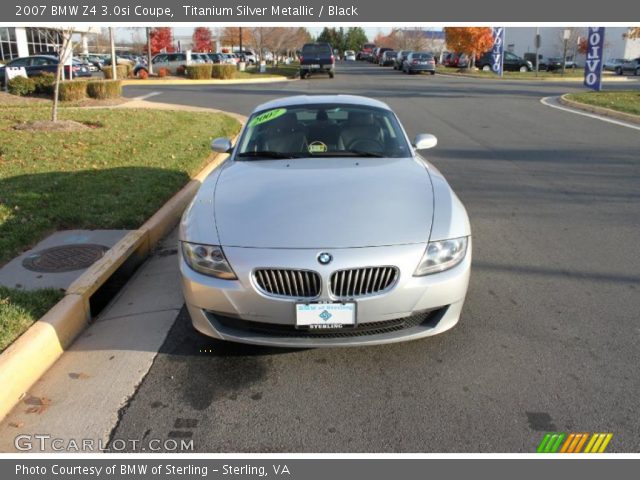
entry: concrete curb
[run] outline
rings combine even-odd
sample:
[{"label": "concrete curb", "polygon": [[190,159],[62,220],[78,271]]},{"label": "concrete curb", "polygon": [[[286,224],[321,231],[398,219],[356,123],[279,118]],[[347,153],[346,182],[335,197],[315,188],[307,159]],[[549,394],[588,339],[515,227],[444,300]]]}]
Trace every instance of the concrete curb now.
[{"label": "concrete curb", "polygon": [[240,79],[220,80],[216,79],[206,80],[191,80],[193,79],[168,80],[156,79],[158,80],[128,79],[122,80],[122,86],[146,86],[151,85],[155,86],[178,85],[224,85],[247,84],[273,83],[294,81],[298,79],[291,79],[284,76],[278,76],[276,77],[249,79]]},{"label": "concrete curb", "polygon": [[568,94],[564,94],[558,98],[560,103],[566,106],[579,109],[587,112],[596,114],[640,125],[640,115],[630,114],[613,110],[608,108],[591,105],[579,102],[566,98]]},{"label": "concrete curb", "polygon": [[153,248],[178,222],[184,210],[195,195],[204,179],[227,158],[227,154],[212,154],[207,165],[138,229],[130,232],[108,251],[102,259],[95,263],[70,285],[64,297],[5,350],[0,356],[0,421],[4,418],[44,373],[52,366],[83,330],[89,326],[91,321],[90,298],[125,262],[135,257],[141,262]]},{"label": "concrete curb", "polygon": [[[546,82],[559,82],[580,83],[584,82],[582,77],[561,77],[557,78],[549,77],[524,77],[520,78],[516,77],[492,77],[469,74],[449,72],[442,72],[436,71],[436,74],[444,76],[454,77],[469,78],[493,81],[523,81]],[[614,82],[612,83],[623,82],[638,82],[636,79],[627,77],[607,76],[603,76],[603,82],[607,83]]]}]

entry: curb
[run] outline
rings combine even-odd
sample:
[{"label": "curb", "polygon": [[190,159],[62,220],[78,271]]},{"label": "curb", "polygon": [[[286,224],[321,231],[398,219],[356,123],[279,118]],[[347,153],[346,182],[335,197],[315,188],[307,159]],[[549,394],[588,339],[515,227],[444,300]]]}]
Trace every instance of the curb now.
[{"label": "curb", "polygon": [[155,86],[170,85],[224,85],[247,84],[273,83],[294,81],[297,79],[291,79],[284,76],[278,76],[276,77],[250,79],[240,79],[220,80],[216,79],[208,80],[195,80],[189,79],[171,80],[164,80],[160,79],[156,80],[130,79],[125,79],[121,81],[123,86],[146,86],[151,85]]},{"label": "curb", "polygon": [[[455,77],[470,78],[494,81],[522,81],[545,82],[560,82],[579,83],[583,82],[583,77],[561,77],[557,78],[549,77],[525,77],[521,78],[513,77],[492,77],[461,73],[447,72],[442,72],[436,71],[436,74],[444,76]],[[638,82],[636,79],[627,77],[607,76],[603,76],[603,82],[606,83],[633,82]]]},{"label": "curb", "polygon": [[[91,324],[90,298],[121,267],[129,260],[140,262],[147,257],[153,248],[179,221],[184,210],[195,195],[204,179],[227,158],[229,154],[211,154],[207,165],[138,229],[128,233],[99,260],[89,268],[69,286],[64,297],[7,348],[0,356],[0,421],[4,418],[44,373],[52,366],[83,330]],[[237,141],[237,135],[232,141]]]},{"label": "curb", "polygon": [[564,94],[558,98],[560,103],[566,106],[579,109],[591,113],[593,113],[640,125],[640,115],[629,114],[604,107],[595,106],[571,100],[565,97],[570,94]]}]

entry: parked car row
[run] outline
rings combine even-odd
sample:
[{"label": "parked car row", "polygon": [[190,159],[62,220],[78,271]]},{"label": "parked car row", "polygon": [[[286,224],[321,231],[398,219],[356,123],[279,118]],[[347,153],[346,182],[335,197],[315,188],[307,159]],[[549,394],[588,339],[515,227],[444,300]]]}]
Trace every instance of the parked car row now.
[{"label": "parked car row", "polygon": [[[27,76],[32,77],[46,73],[56,73],[60,59],[54,55],[32,55],[34,56],[21,57],[11,60],[5,65],[0,66],[0,86],[4,86],[5,82],[5,70],[9,67],[19,67],[24,68]],[[93,75],[86,65],[74,59],[71,65],[64,65],[64,71],[65,77],[89,77]]]},{"label": "parked car row", "polygon": [[378,57],[377,64],[382,67],[393,66],[394,70],[398,70],[404,73],[411,74],[423,72],[428,72],[435,75],[437,61],[435,57],[432,53],[419,51],[415,52],[407,50],[396,51],[386,48],[377,48],[372,55],[372,59]]},{"label": "parked car row", "polygon": [[[236,65],[241,59],[238,55],[227,53],[212,53],[192,52],[189,59],[186,52],[178,52],[174,53],[163,53],[155,55],[152,59],[152,63],[154,71],[163,68],[168,70],[175,75],[180,67],[186,67],[191,64],[203,64],[207,63],[214,64],[225,64]],[[148,67],[145,59],[134,66],[133,73],[137,76],[143,70],[148,71]]]}]

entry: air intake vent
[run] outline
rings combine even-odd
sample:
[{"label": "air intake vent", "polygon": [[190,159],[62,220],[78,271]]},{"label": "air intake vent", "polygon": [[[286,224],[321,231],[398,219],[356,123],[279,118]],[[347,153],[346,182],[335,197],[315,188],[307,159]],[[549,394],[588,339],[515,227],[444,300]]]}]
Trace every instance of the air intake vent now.
[{"label": "air intake vent", "polygon": [[373,267],[354,269],[340,270],[333,273],[331,277],[330,289],[333,296],[343,299],[353,298],[371,295],[381,293],[391,289],[395,284],[399,276],[397,267],[388,266],[383,267]]},{"label": "air intake vent", "polygon": [[258,286],[263,292],[270,295],[300,299],[307,298],[307,299],[314,298],[320,295],[321,289],[321,283],[320,276],[316,272],[308,270],[278,269],[259,269],[255,271],[255,279]]}]

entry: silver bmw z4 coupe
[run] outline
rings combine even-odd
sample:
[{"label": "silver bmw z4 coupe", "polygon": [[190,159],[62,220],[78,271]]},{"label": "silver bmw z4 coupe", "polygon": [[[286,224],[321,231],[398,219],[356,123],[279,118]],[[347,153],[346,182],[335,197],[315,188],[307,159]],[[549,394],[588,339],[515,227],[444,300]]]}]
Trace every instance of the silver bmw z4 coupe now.
[{"label": "silver bmw z4 coupe", "polygon": [[302,347],[375,345],[416,339],[444,332],[458,322],[467,290],[471,263],[471,233],[467,212],[440,172],[417,152],[437,145],[434,135],[419,134],[412,144],[394,112],[384,103],[364,97],[337,95],[333,96],[295,96],[268,102],[256,108],[243,128],[236,145],[223,138],[212,141],[213,151],[230,153],[229,158],[206,179],[183,216],[180,227],[180,271],[186,304],[195,328],[205,335],[228,341],[271,346]]}]

